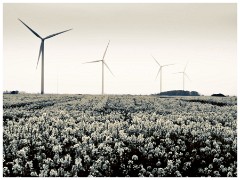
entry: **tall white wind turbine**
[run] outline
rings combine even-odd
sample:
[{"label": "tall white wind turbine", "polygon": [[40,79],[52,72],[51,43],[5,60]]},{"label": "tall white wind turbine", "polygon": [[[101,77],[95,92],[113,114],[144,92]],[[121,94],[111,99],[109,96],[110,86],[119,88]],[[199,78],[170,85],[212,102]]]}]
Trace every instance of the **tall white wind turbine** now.
[{"label": "tall white wind turbine", "polygon": [[108,67],[107,68],[113,76],[114,76],[114,75],[107,64],[106,65],[105,59],[104,59],[110,42],[110,39],[107,45],[106,49],[103,55],[102,59],[94,61],[86,62],[83,64],[90,63],[102,62],[102,96],[104,93],[104,66]]},{"label": "tall white wind turbine", "polygon": [[160,94],[162,91],[162,68],[168,66],[173,65],[175,64],[173,64],[160,65],[160,63],[152,56],[153,58],[159,66],[159,69],[156,77],[157,79],[159,72],[160,74]]},{"label": "tall white wind turbine", "polygon": [[58,33],[52,34],[43,38],[32,29],[28,26],[22,21],[19,18],[19,22],[20,21],[35,35],[39,38],[41,39],[41,43],[39,53],[37,64],[36,68],[37,68],[40,57],[41,55],[42,57],[42,64],[41,68],[42,66],[41,73],[41,94],[44,94],[44,41],[55,36],[71,30],[73,29],[69,29]]},{"label": "tall white wind turbine", "polygon": [[185,71],[186,71],[186,69],[188,62],[185,66],[184,70],[180,72],[174,73],[175,74],[180,74],[178,73],[182,74],[183,82],[183,90],[184,92],[185,82],[185,76],[190,80],[189,76],[187,75]]}]

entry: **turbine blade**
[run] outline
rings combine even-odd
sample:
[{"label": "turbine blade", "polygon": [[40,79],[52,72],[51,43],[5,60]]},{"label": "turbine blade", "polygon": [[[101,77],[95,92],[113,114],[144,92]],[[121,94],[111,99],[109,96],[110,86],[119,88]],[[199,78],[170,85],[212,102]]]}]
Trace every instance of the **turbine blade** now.
[{"label": "turbine blade", "polygon": [[188,75],[184,72],[184,74],[191,82],[191,80]]},{"label": "turbine blade", "polygon": [[113,76],[114,76],[113,72],[111,71],[107,64],[103,61],[104,65],[106,66]]},{"label": "turbine blade", "polygon": [[106,54],[110,41],[109,39],[109,41],[105,51],[102,59],[104,60]]},{"label": "turbine blade", "polygon": [[175,74],[184,73],[182,72],[175,72],[177,73],[172,73]]},{"label": "turbine blade", "polygon": [[83,63],[84,64],[90,63],[94,63],[102,61],[103,60],[98,60],[94,61],[91,61]]},{"label": "turbine blade", "polygon": [[185,72],[186,68],[188,64],[188,61],[186,64],[183,72]]},{"label": "turbine blade", "polygon": [[161,70],[161,67],[160,67],[156,76],[155,80],[156,80]]},{"label": "turbine blade", "polygon": [[40,47],[38,59],[36,69],[37,69],[40,57],[40,56],[42,52],[43,45],[43,41],[42,40]]},{"label": "turbine blade", "polygon": [[152,56],[153,58],[159,66],[161,66],[156,59]]},{"label": "turbine blade", "polygon": [[46,37],[43,39],[48,39],[55,36],[66,32],[71,30],[73,29],[69,29],[58,33],[53,34]]},{"label": "turbine blade", "polygon": [[41,39],[43,38],[32,29],[23,22],[22,20],[18,19],[18,20],[24,24],[29,30],[39,38]]},{"label": "turbine blade", "polygon": [[168,65],[163,65],[162,67],[174,65],[176,64],[166,64]]}]

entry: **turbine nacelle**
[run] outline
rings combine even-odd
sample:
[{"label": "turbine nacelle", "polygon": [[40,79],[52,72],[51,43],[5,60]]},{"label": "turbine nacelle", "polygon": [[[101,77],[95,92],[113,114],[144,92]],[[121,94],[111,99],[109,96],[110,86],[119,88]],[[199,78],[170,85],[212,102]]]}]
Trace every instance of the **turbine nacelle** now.
[{"label": "turbine nacelle", "polygon": [[39,53],[37,64],[36,69],[37,69],[40,57],[42,54],[44,46],[44,40],[51,38],[58,35],[66,32],[71,30],[73,29],[67,29],[69,30],[62,31],[58,33],[56,33],[49,35],[44,38],[43,38],[36,32],[32,29],[26,24],[22,21],[23,20],[17,19],[24,24],[31,32],[39,38],[41,39],[41,41]]},{"label": "turbine nacelle", "polygon": [[172,74],[179,74],[179,73],[184,75],[185,76],[191,81],[188,75],[186,74],[188,73],[182,72],[177,72]]},{"label": "turbine nacelle", "polygon": [[91,61],[83,63],[84,64],[92,63],[101,62],[105,65],[113,76],[114,76],[113,72],[112,72],[107,64],[107,62],[106,64],[104,60],[97,60],[95,61]]}]

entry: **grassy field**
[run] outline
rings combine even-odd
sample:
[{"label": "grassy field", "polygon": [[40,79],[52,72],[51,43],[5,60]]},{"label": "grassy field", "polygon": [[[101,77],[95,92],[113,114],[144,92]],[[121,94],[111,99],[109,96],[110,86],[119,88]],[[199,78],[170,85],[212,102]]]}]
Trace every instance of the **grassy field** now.
[{"label": "grassy field", "polygon": [[141,176],[175,176],[179,177],[194,176],[226,176],[237,176],[237,97],[169,97],[161,98],[157,96],[105,95],[30,95],[26,94],[12,95],[4,94],[3,99],[3,176],[63,176],[67,177],[78,176],[109,176],[113,177],[132,176],[136,177]]}]

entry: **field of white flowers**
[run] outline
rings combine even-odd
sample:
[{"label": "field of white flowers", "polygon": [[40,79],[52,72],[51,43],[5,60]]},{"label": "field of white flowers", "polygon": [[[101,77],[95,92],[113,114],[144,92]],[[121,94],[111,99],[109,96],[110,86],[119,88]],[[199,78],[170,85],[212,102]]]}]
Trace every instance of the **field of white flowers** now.
[{"label": "field of white flowers", "polygon": [[224,176],[237,177],[237,97],[186,97],[162,98],[155,96],[132,96],[128,95],[120,96],[74,95],[3,95],[3,176],[39,176],[44,177],[49,176],[64,177],[83,176],[100,176],[121,177],[130,176],[136,177],[140,176],[150,177],[165,176],[190,177],[213,176],[217,177]]}]

